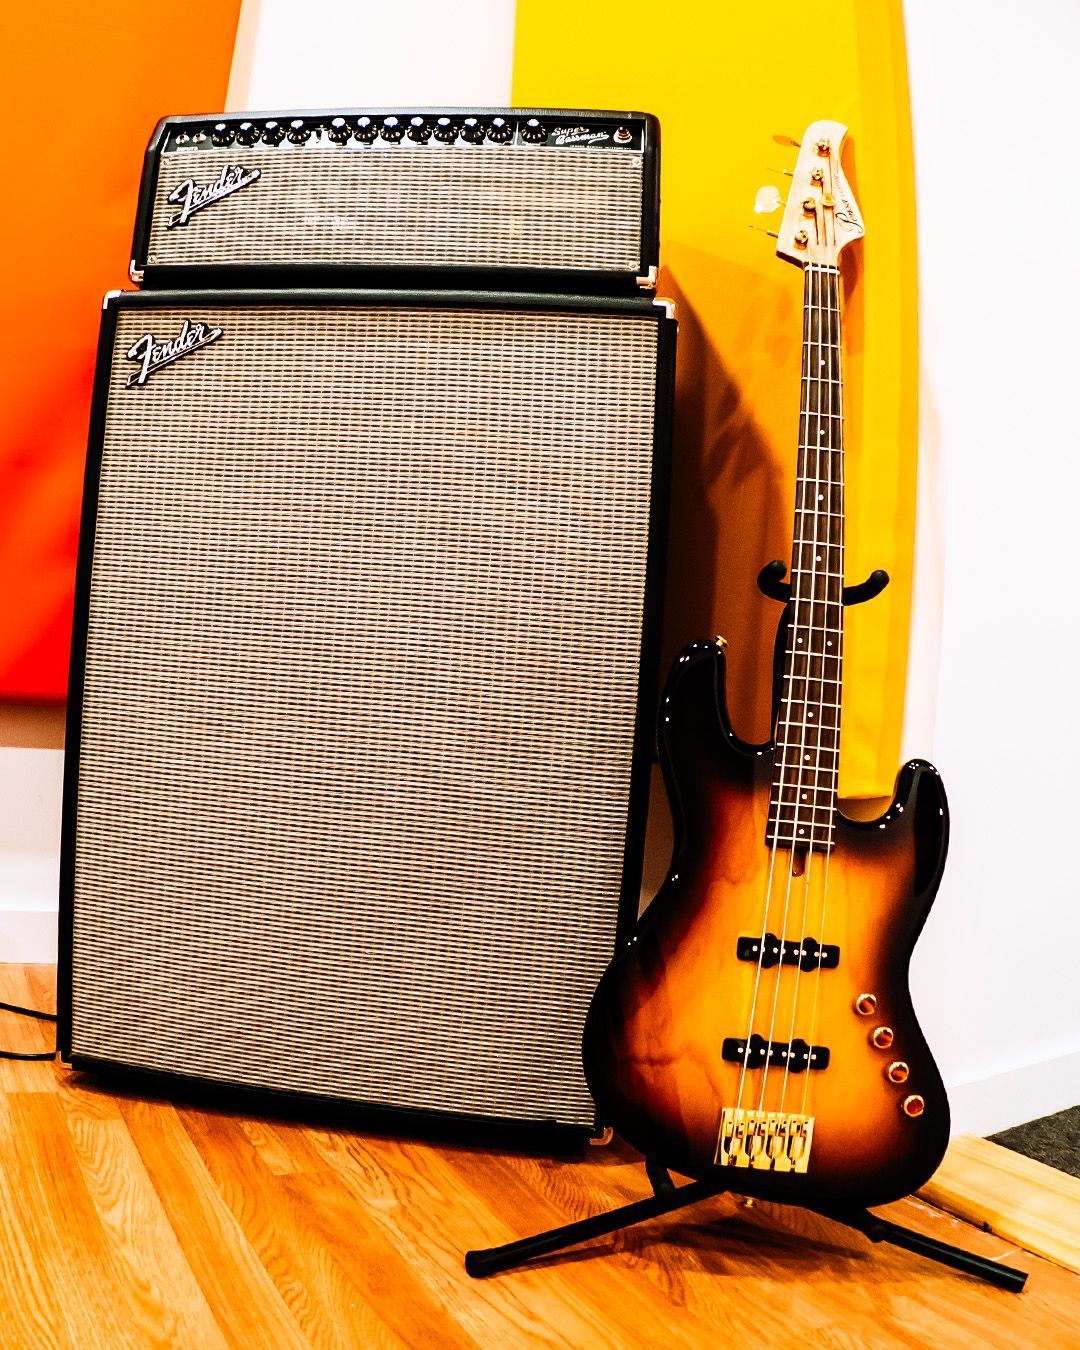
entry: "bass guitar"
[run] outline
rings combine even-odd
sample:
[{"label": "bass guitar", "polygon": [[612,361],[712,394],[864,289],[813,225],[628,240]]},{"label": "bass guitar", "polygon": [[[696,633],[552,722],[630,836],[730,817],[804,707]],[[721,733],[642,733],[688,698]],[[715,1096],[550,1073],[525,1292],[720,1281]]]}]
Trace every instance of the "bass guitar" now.
[{"label": "bass guitar", "polygon": [[777,644],[773,738],[763,745],[742,742],[726,711],[724,641],[697,641],[680,654],[666,685],[659,718],[659,751],[675,825],[674,859],[665,883],[606,973],[594,997],[584,1032],[584,1071],[601,1116],[653,1163],[695,1179],[725,1180],[740,1194],[824,1209],[881,1204],[916,1190],[936,1170],[949,1138],[946,1092],[913,1010],[908,981],[909,958],[934,898],[946,857],[949,813],[941,779],[929,762],[911,761],[900,770],[892,803],[877,820],[852,820],[840,813],[837,802],[844,606],[880,591],[888,577],[878,572],[860,587],[844,587],[844,486],[840,253],[865,231],[841,164],[842,124],[821,120],[807,129],[778,237],[777,254],[804,269],[803,358],[793,548],[788,585],[778,563],[762,572],[763,589],[787,602]]}]

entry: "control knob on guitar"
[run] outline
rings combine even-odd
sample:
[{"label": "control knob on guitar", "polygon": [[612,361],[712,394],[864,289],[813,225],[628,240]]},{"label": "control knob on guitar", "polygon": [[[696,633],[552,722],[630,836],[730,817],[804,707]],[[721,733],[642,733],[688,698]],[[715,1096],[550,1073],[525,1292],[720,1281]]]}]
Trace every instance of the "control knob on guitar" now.
[{"label": "control knob on guitar", "polygon": [[658,1165],[701,1180],[731,1180],[731,1190],[785,1202],[835,1210],[883,1203],[915,1190],[934,1172],[948,1143],[949,1119],[945,1090],[913,1011],[908,984],[909,959],[934,897],[947,854],[948,820],[945,791],[933,766],[916,760],[901,768],[891,806],[873,822],[847,819],[837,806],[844,605],[874,595],[888,579],[878,572],[861,586],[845,588],[840,252],[865,232],[840,160],[843,125],[814,122],[802,143],[776,251],[804,270],[803,367],[793,552],[787,587],[780,564],[762,572],[762,587],[788,602],[778,653],[779,674],[773,738],[763,745],[745,744],[729,723],[724,694],[723,641],[694,643],[677,660],[662,701],[658,742],[677,835],[666,882],[600,983],[586,1023],[584,1069],[602,1118]]}]

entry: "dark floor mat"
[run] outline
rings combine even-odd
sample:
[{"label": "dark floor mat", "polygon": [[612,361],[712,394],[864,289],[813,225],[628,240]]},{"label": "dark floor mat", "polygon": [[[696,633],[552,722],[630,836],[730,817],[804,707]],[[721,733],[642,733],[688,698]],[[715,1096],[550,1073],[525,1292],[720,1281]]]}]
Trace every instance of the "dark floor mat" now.
[{"label": "dark floor mat", "polygon": [[1023,1124],[989,1137],[996,1143],[1076,1177],[1080,1177],[1080,1105]]}]

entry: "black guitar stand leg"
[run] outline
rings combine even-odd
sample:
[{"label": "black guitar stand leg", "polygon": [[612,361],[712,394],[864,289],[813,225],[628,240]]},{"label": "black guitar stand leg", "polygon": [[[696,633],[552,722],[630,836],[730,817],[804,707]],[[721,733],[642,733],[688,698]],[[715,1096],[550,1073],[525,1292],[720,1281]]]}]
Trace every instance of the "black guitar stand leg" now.
[{"label": "black guitar stand leg", "polygon": [[669,1213],[723,1193],[728,1188],[719,1182],[705,1181],[675,1186],[664,1169],[647,1165],[647,1171],[655,1193],[642,1200],[533,1236],[490,1249],[468,1251],[465,1257],[465,1270],[474,1278],[495,1274],[538,1258],[623,1229],[648,1219]]},{"label": "black guitar stand leg", "polygon": [[832,1212],[821,1210],[817,1211],[827,1218],[861,1232],[873,1243],[883,1242],[900,1247],[1014,1293],[1021,1293],[1028,1277],[1026,1272],[996,1262],[893,1223],[866,1210]]},{"label": "black guitar stand leg", "polygon": [[[654,1191],[652,1196],[588,1218],[494,1248],[466,1252],[464,1269],[474,1278],[490,1276],[550,1254],[723,1194],[728,1188],[719,1182],[701,1181],[675,1186],[665,1168],[646,1162],[646,1170]],[[1014,1293],[1022,1292],[1028,1274],[897,1225],[866,1210],[821,1210],[811,1211],[863,1234],[873,1243],[883,1242],[900,1247]]]}]

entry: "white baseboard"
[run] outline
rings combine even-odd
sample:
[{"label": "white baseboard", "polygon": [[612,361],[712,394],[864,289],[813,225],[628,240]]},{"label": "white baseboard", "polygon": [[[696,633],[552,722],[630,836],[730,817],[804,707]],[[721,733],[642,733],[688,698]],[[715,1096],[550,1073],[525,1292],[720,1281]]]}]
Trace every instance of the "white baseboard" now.
[{"label": "white baseboard", "polygon": [[54,963],[57,957],[57,913],[59,874],[59,858],[54,854],[0,854],[0,963]]},{"label": "white baseboard", "polygon": [[1053,1058],[1021,1066],[980,1079],[949,1087],[953,1134],[990,1135],[1012,1127],[1080,1104],[1080,1050]]}]

